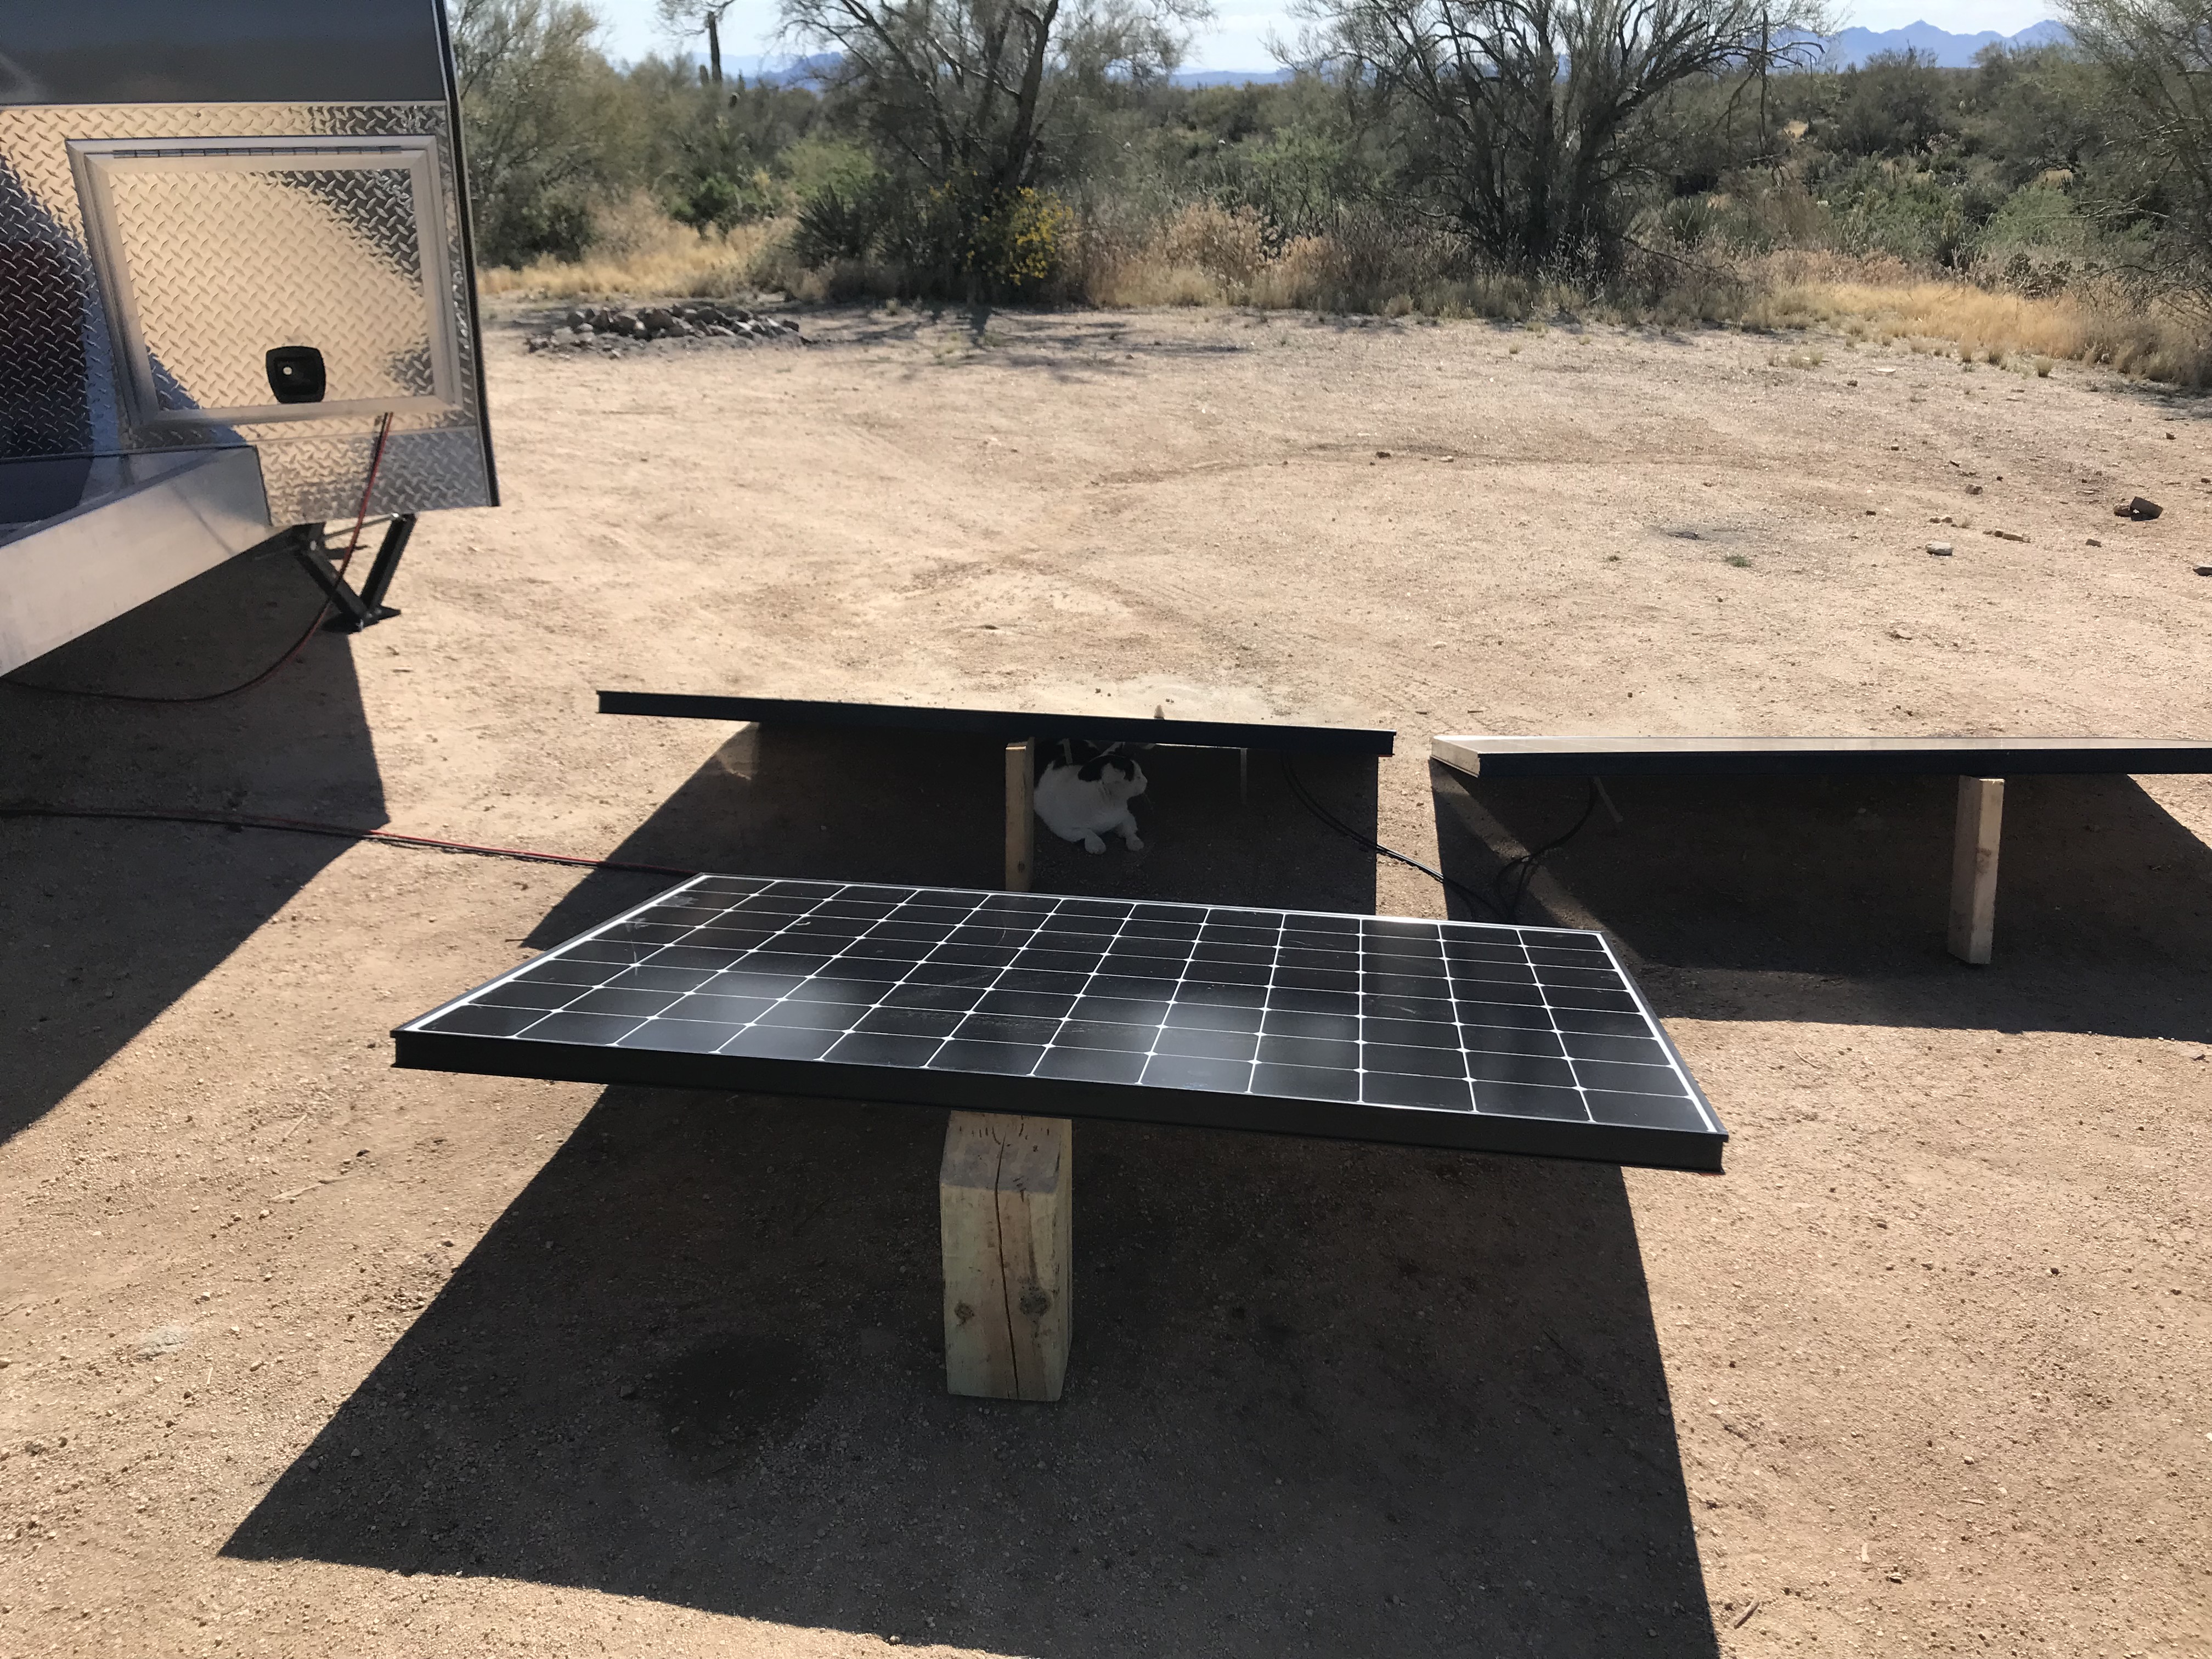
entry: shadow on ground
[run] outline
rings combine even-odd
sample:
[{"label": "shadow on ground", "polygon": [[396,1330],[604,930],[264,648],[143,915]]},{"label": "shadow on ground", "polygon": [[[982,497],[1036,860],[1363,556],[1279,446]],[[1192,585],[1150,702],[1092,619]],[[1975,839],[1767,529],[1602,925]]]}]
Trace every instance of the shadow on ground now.
[{"label": "shadow on ground", "polygon": [[[319,634],[299,661],[239,697],[199,705],[122,703],[32,692],[30,684],[175,697],[234,686],[276,660],[315,617],[322,596],[287,551],[264,549],[228,562],[0,680],[0,806],[57,805],[243,811],[332,819],[370,828],[385,823],[383,792],[345,637]],[[90,823],[5,816],[0,832],[0,1030],[10,1073],[0,1097],[0,1140],[36,1121],[259,927],[347,847],[343,841],[153,823]]]},{"label": "shadow on ground", "polygon": [[[921,1109],[611,1088],[434,1300],[228,1542],[226,1553],[582,1586],[766,1620],[1069,1659],[1145,1653],[1717,1653],[1633,1225],[1620,1174],[1598,1167],[1102,1123],[1077,1128],[1077,1336],[1066,1399],[1051,1407],[951,1399],[943,1391],[935,1177],[944,1115]],[[1000,863],[1001,751],[993,745],[743,730],[624,844],[624,856],[774,873],[993,883]],[[1046,849],[1039,888],[1371,908],[1372,857],[1295,811],[1278,768],[1255,764],[1243,802],[1233,754],[1161,750],[1150,757],[1144,854]],[[1306,764],[1308,785],[1359,828],[1374,824],[1374,763]],[[609,878],[548,918],[545,937],[564,936],[650,884]]]},{"label": "shadow on ground", "polygon": [[[994,890],[1004,883],[1004,746],[993,741],[939,735],[744,726],[610,855],[618,860],[743,874],[927,883]],[[1140,753],[1150,787],[1135,805],[1146,848],[1132,854],[1115,841],[1095,856],[1036,826],[1036,890],[1371,913],[1376,894],[1373,859],[1307,815],[1291,797],[1279,760],[1255,752],[1242,775],[1236,751],[1158,747]],[[672,879],[605,871],[586,878],[526,939],[532,949],[546,949],[645,899]],[[1376,763],[1366,757],[1304,757],[1297,764],[1306,786],[1346,823],[1372,835],[1377,811]]]},{"label": "shadow on ground", "polygon": [[[2212,1042],[2212,850],[2126,776],[2030,777],[2007,785],[1993,964],[1970,969],[1945,952],[1956,781],[1948,776],[1823,780],[1615,779],[1606,787],[1624,822],[1597,811],[1578,836],[1551,855],[1521,917],[1601,926],[1640,959],[1637,970],[1663,1013],[1701,1017],[2015,1030],[2043,1030]],[[1571,826],[1588,799],[1581,780],[1468,780],[1440,765],[1431,767],[1442,854],[1448,873],[1486,891],[1503,853],[1542,843]]]},{"label": "shadow on ground", "polygon": [[1618,1172],[1600,1168],[1107,1125],[1078,1127],[1078,1336],[1066,1400],[1046,1407],[953,1399],[942,1391],[934,1189],[941,1114],[615,1090],[501,1219],[433,1304],[228,1542],[232,1557],[319,1559],[409,1572],[497,1575],[638,1595],[750,1618],[1042,1656],[1403,1652],[1715,1653],[1630,1210]]}]

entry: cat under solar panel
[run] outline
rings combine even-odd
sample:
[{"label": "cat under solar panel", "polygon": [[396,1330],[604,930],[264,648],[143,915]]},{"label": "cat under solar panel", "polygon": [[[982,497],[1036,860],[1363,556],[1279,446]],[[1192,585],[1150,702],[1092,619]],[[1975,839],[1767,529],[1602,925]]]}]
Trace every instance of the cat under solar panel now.
[{"label": "cat under solar panel", "polygon": [[1653,1167],[1718,1171],[1727,1135],[1604,937],[1594,932],[1017,893],[709,875],[696,878],[396,1030],[397,1063],[406,1067],[546,1079],[902,1102],[1030,1115],[1103,1118],[1559,1157]]}]

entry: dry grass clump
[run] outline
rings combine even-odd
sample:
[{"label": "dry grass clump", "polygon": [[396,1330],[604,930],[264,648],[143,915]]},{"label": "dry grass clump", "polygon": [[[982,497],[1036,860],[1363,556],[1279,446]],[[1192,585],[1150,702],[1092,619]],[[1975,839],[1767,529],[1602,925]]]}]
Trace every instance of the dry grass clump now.
[{"label": "dry grass clump", "polygon": [[[1659,258],[1601,292],[1563,277],[1469,270],[1447,238],[1378,209],[1348,209],[1328,232],[1273,246],[1257,214],[1200,200],[1156,222],[1086,225],[1046,296],[1063,303],[1120,308],[1219,306],[1524,321],[1555,317],[1644,325],[1729,325],[1769,331],[1837,329],[1851,343],[1893,343],[2046,376],[2059,361],[2107,366],[2124,374],[2190,386],[2212,386],[2212,343],[2194,320],[2094,285],[2043,298],[1929,275],[1888,255],[1862,258],[1808,251],[1690,258]],[[811,304],[906,296],[909,274],[880,260],[843,261],[810,269],[792,252],[789,220],[770,220],[705,235],[672,221],[641,198],[602,213],[593,256],[576,264],[543,260],[520,270],[486,269],[480,276],[486,294],[557,300],[611,295],[717,296],[752,290],[780,291]],[[1793,368],[1818,367],[1822,355],[1811,348],[1774,357]]]},{"label": "dry grass clump", "polygon": [[1778,256],[1763,261],[1748,284],[1754,296],[1740,319],[1749,325],[1771,328],[1837,327],[1850,337],[1918,346],[1938,342],[1967,361],[2002,367],[2014,356],[2027,357],[2035,374],[2047,376],[2054,362],[2069,361],[2111,367],[2124,374],[2191,386],[2212,384],[2212,346],[2187,319],[2097,288],[2041,298],[1911,273],[1894,260],[1861,263],[1820,256]]},{"label": "dry grass clump", "polygon": [[1468,274],[1456,250],[1443,237],[1378,210],[1349,210],[1328,234],[1294,238],[1271,251],[1261,220],[1249,209],[1225,210],[1210,202],[1197,202],[1139,235],[1096,234],[1069,283],[1070,298],[1105,307],[1243,305],[1260,308],[1520,319],[1584,308],[1589,297],[1566,283],[1496,272]]},{"label": "dry grass clump", "polygon": [[646,198],[605,209],[598,216],[592,252],[579,263],[543,258],[520,269],[492,267],[479,271],[480,289],[487,295],[527,299],[564,300],[620,295],[702,297],[726,295],[757,286],[752,276],[765,251],[780,241],[786,227],[780,220],[738,226],[725,234],[702,233],[671,219]]},{"label": "dry grass clump", "polygon": [[1073,297],[1090,304],[1114,307],[1193,307],[1260,303],[1251,292],[1255,279],[1285,263],[1285,255],[1270,256],[1261,218],[1248,209],[1230,210],[1203,200],[1186,204],[1176,216],[1147,228],[1103,223],[1088,226],[1066,282]]}]

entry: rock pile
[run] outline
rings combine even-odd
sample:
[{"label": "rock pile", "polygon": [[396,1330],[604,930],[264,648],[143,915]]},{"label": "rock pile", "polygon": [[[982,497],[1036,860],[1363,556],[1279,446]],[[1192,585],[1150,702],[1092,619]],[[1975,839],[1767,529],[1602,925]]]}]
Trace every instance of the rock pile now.
[{"label": "rock pile", "polygon": [[551,349],[612,348],[659,341],[711,338],[739,339],[758,342],[803,343],[797,322],[760,316],[744,309],[703,302],[689,302],[668,307],[578,308],[567,311],[559,327],[528,337],[527,345],[532,352]]}]

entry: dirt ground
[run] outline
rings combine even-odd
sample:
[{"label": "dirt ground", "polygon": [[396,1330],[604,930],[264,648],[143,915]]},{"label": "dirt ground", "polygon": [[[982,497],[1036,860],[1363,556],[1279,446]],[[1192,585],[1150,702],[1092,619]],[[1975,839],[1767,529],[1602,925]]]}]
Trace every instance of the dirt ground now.
[{"label": "dirt ground", "polygon": [[[939,1114],[394,1072],[388,1029],[656,888],[656,878],[188,826],[0,818],[0,1653],[13,1655],[2201,1655],[2212,1650],[2212,780],[2028,780],[2010,790],[1995,964],[1970,970],[1942,953],[1952,782],[1942,778],[1856,783],[1632,783],[1551,861],[1527,910],[1613,933],[1735,1136],[1723,1178],[1097,1123],[1078,1128],[1077,1337],[1066,1400],[1045,1407],[942,1395],[933,1190]],[[1398,728],[1395,759],[1304,769],[1334,810],[1474,884],[1582,811],[1581,784],[1467,784],[1425,759],[1438,731],[2211,735],[2210,410],[2063,367],[2047,378],[1842,342],[1193,313],[961,318],[852,311],[808,318],[809,345],[529,356],[506,318],[489,356],[505,508],[426,518],[392,596],[405,613],[228,702],[167,709],[0,692],[0,797],[9,802],[275,813],[697,868],[993,884],[999,757],[985,747],[598,716],[597,686],[1358,720]],[[1224,757],[1158,751],[1140,854],[1042,848],[1040,888],[1443,915],[1436,884],[1329,836],[1259,763],[1245,803]],[[18,679],[161,694],[213,688],[270,661],[315,605],[297,568],[249,556],[24,671]],[[2167,509],[2144,525],[2110,511],[2139,492]]]}]

